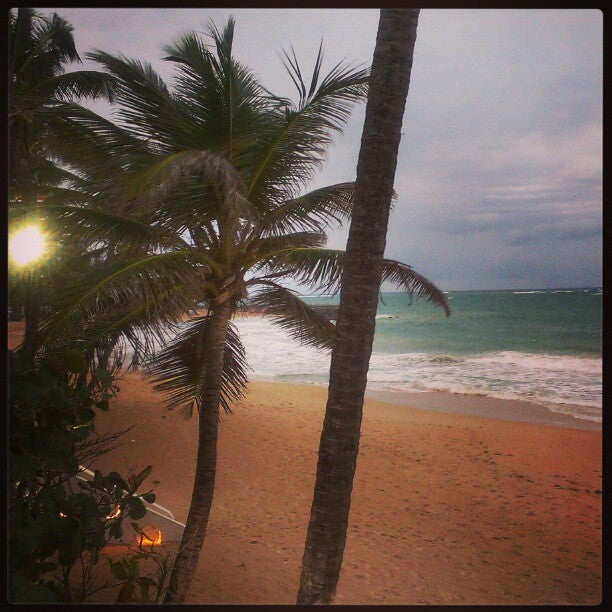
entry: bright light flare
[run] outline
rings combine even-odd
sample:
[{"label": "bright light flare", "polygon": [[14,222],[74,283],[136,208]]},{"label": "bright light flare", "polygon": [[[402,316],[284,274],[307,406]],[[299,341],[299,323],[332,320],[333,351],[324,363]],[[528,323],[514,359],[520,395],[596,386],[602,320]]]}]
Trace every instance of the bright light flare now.
[{"label": "bright light flare", "polygon": [[26,265],[33,262],[41,257],[45,250],[45,239],[39,228],[35,226],[28,226],[14,233],[9,240],[9,252],[12,259],[17,265]]},{"label": "bright light flare", "polygon": [[162,545],[162,535],[161,530],[153,526],[148,526],[141,531],[137,536],[137,544],[141,546],[145,546],[146,545],[151,546]]}]

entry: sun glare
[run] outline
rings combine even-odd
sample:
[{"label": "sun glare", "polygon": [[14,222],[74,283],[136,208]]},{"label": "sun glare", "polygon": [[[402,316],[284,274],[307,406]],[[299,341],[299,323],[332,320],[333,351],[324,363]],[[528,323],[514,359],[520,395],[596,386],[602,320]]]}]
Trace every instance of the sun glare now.
[{"label": "sun glare", "polygon": [[32,226],[28,226],[14,233],[9,240],[9,253],[14,262],[19,265],[26,265],[36,260],[42,256],[45,250],[45,240],[39,228]]}]

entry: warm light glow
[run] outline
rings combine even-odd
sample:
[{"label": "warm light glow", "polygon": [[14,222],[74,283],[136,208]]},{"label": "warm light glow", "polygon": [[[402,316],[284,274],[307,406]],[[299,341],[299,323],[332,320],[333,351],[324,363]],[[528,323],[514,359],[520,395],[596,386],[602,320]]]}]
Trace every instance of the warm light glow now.
[{"label": "warm light glow", "polygon": [[25,265],[31,263],[41,257],[45,250],[45,240],[40,230],[35,226],[28,226],[14,233],[9,240],[9,253],[14,262],[20,265]]},{"label": "warm light glow", "polygon": [[105,517],[107,520],[111,520],[117,517],[121,514],[121,509],[119,505],[117,503],[111,510],[110,514]]},{"label": "warm light glow", "polygon": [[160,530],[156,527],[150,526],[142,530],[142,532],[137,535],[137,542],[139,546],[147,545],[151,546],[156,545],[162,545],[162,535]]}]

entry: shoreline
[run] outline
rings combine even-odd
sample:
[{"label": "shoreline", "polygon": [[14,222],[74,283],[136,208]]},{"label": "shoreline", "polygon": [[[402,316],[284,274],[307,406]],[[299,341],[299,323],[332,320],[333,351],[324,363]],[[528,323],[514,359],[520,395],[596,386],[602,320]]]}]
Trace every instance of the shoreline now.
[{"label": "shoreline", "polygon": [[[366,390],[366,398],[372,399],[391,404],[400,405],[417,409],[463,414],[514,422],[521,422],[602,432],[602,423],[551,410],[547,406],[527,400],[502,398],[486,395],[440,391],[410,392],[401,392],[382,390]],[[563,405],[580,407],[569,403]]]},{"label": "shoreline", "polygon": [[[436,390],[428,391],[402,391],[375,389],[366,389],[366,400],[369,399],[416,409],[457,414],[463,414],[515,422],[521,422],[602,432],[602,422],[585,419],[561,412],[557,412],[540,403],[524,399],[509,399],[489,395]],[[284,386],[311,387],[327,389],[327,384],[313,383],[298,381],[287,382],[261,378],[253,378],[249,383],[260,383]],[[16,348],[23,336],[23,322],[10,322],[8,326],[8,349]],[[243,313],[238,318],[264,316],[258,313]],[[576,407],[579,412],[580,406],[568,402],[561,406]]]},{"label": "shoreline", "polygon": [[[543,405],[527,400],[502,398],[487,395],[435,390],[430,391],[408,392],[366,388],[365,401],[370,400],[417,410],[466,415],[520,423],[528,423],[598,432],[602,432],[602,423],[577,417],[572,415],[554,411]],[[327,390],[327,385],[305,382],[281,382],[259,378],[250,381],[249,383],[305,388],[315,387],[319,389]],[[580,407],[569,403],[563,405]]]}]

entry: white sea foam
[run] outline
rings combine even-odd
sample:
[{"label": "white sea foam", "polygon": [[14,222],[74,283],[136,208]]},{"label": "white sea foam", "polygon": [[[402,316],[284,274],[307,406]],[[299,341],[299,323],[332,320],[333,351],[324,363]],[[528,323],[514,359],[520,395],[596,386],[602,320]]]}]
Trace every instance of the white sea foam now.
[{"label": "white sea foam", "polygon": [[[602,394],[602,361],[600,357],[571,355],[564,356],[511,351],[499,351],[467,355],[419,352],[389,353],[372,353],[368,375],[368,389],[406,392],[442,390],[450,392],[483,394],[501,398],[527,400],[541,404],[556,412],[566,413],[584,419],[601,422]],[[264,316],[254,316],[234,320],[246,350],[250,379],[327,385],[329,376],[330,352],[302,345]]]},{"label": "white sea foam", "polygon": [[542,294],[546,293],[545,291],[535,290],[531,291],[513,291],[514,294]]},{"label": "white sea foam", "polygon": [[[440,390],[461,393],[477,393],[503,398],[528,400],[542,404],[557,412],[566,412],[580,418],[601,422],[601,386],[602,358],[585,356],[561,356],[511,351],[501,351],[475,355],[451,355],[424,353],[373,353],[368,374],[368,388],[373,389],[405,392]],[[265,317],[250,317],[236,320],[251,369],[250,379],[320,384],[328,383],[330,357],[328,352],[300,345]]]}]

